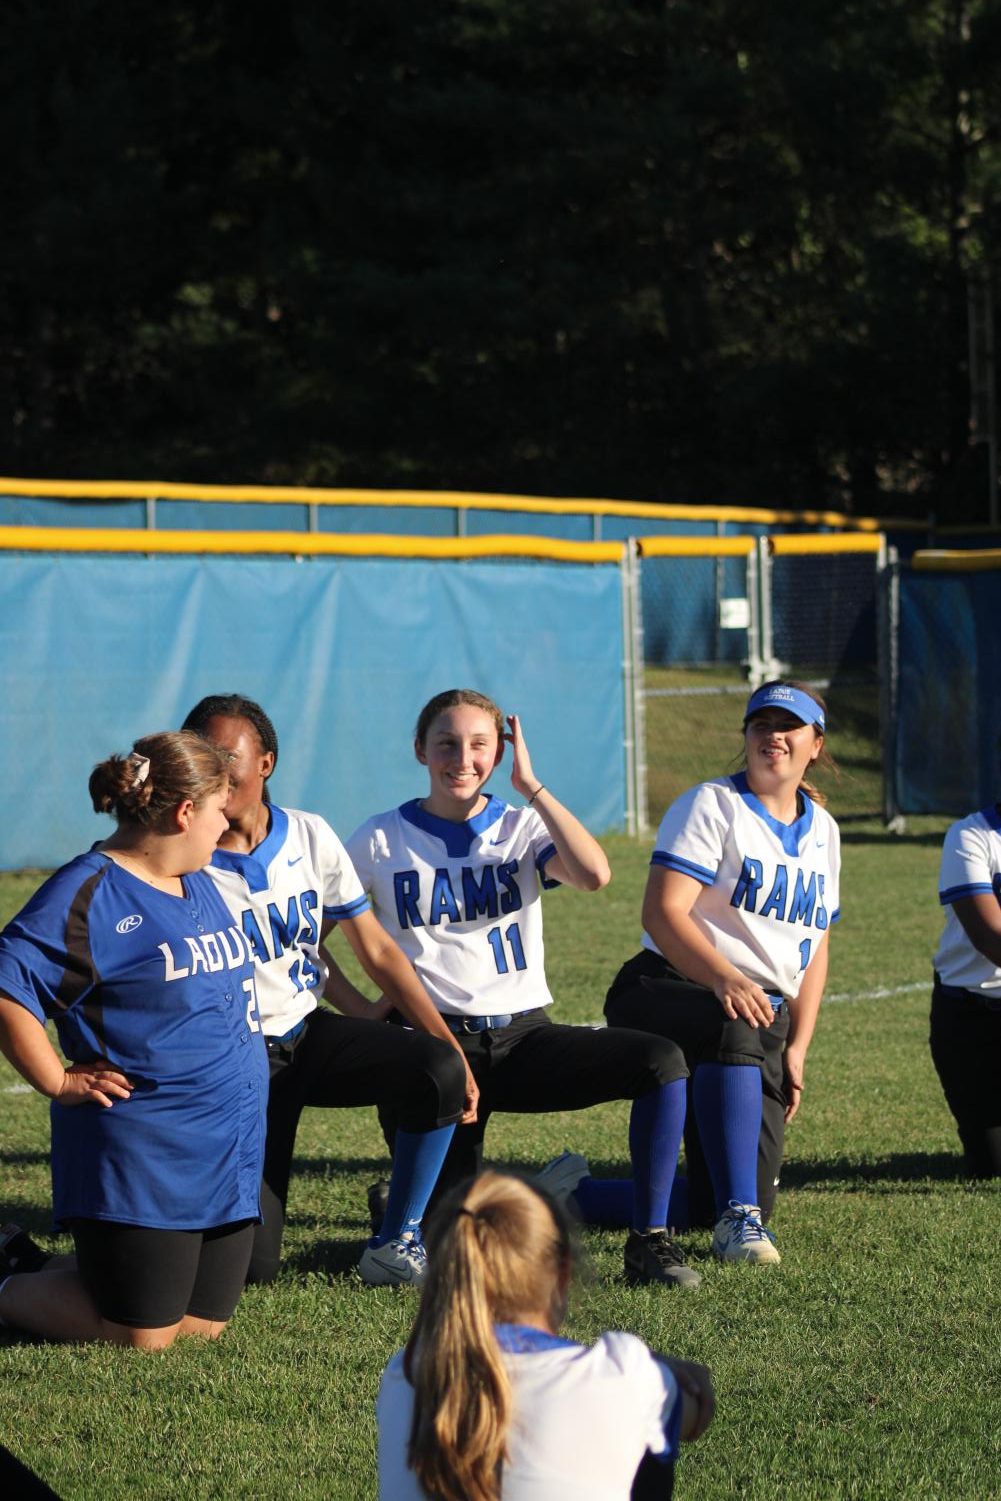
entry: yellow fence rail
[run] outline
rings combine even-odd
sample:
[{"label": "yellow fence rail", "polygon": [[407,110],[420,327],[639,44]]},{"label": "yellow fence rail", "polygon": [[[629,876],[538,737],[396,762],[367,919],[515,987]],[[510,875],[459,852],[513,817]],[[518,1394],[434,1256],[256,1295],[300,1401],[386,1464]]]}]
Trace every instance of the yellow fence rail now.
[{"label": "yellow fence rail", "polygon": [[787,534],[771,535],[768,540],[769,547],[772,553],[779,556],[845,553],[880,553],[884,540],[882,534],[858,533],[824,534],[811,536]]},{"label": "yellow fence rail", "polygon": [[644,557],[674,556],[679,557],[706,557],[747,556],[755,550],[758,540],[752,536],[722,537],[703,536],[697,537],[645,536],[637,539],[640,554]]},{"label": "yellow fence rail", "polygon": [[[69,500],[175,500],[252,504],[293,504],[311,506],[381,507],[519,512],[533,514],[611,516],[761,525],[829,526],[850,531],[877,532],[889,524],[877,518],[855,517],[837,511],[776,509],[756,507],[665,504],[595,498],[570,498],[446,491],[247,485],[235,486],[148,480],[39,480],[0,476],[0,495]],[[912,518],[892,521],[894,529],[925,529],[928,522]]]},{"label": "yellow fence rail", "polygon": [[983,571],[1001,568],[1001,549],[991,549],[962,551],[940,550],[925,550],[914,552],[911,562],[914,568],[920,571]]},{"label": "yellow fence rail", "polygon": [[303,556],[369,556],[455,559],[506,556],[598,564],[621,562],[626,546],[621,542],[580,542],[557,538],[496,534],[468,538],[399,536],[390,534],[330,534],[298,532],[215,532],[198,530],[156,531],[120,528],[0,526],[0,549],[11,551],[149,554],[245,554]]}]

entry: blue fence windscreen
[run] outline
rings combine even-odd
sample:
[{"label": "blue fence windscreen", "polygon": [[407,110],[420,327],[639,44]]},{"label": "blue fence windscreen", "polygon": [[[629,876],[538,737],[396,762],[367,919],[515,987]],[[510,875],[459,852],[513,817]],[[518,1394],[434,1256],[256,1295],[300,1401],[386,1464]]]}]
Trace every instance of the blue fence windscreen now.
[{"label": "blue fence windscreen", "polygon": [[[420,707],[434,693],[453,686],[474,686],[520,714],[536,772],[597,833],[624,826],[625,776],[621,576],[617,567],[548,563],[324,558],[306,562],[265,559],[0,554],[0,636],[5,688],[0,714],[5,752],[5,829],[0,868],[52,867],[107,835],[112,825],[91,811],[86,784],[93,765],[113,751],[128,751],[138,735],[179,725],[189,708],[206,693],[240,692],[261,702],[277,726],[281,757],[271,785],[276,801],[321,812],[345,838],[366,816],[424,792],[426,775],[413,758],[413,727]],[[500,796],[513,796],[505,762],[490,785]]]},{"label": "blue fence windscreen", "polygon": [[958,573],[900,571],[898,712],[894,751],[895,801],[901,812],[962,815],[996,802],[1001,794],[998,747],[1001,730],[1001,696],[998,692],[998,665],[1001,660],[1001,571]]}]

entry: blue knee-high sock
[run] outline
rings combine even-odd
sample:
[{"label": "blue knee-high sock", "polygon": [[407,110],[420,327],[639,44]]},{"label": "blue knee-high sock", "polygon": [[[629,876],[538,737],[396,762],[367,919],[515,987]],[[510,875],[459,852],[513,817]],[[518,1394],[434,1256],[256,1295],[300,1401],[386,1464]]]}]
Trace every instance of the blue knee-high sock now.
[{"label": "blue knee-high sock", "polygon": [[[628,1228],[632,1226],[634,1200],[633,1179],[600,1179],[585,1177],[574,1190],[572,1197],[583,1222],[589,1225],[610,1228]],[[671,1190],[666,1224],[676,1232],[689,1229],[688,1194],[687,1178],[675,1176]]]},{"label": "blue knee-high sock", "polygon": [[396,1130],[393,1163],[386,1213],[374,1243],[380,1245],[405,1233],[411,1233],[419,1227],[438,1177],[454,1133],[454,1124],[422,1132]]},{"label": "blue knee-high sock", "polygon": [[693,1083],[693,1102],[704,1154],[714,1189],[717,1215],[722,1215],[731,1200],[747,1204],[757,1204],[757,1162],[762,1113],[761,1069],[754,1065],[729,1065],[710,1063],[700,1065],[695,1072]]},{"label": "blue knee-high sock", "polygon": [[686,1109],[686,1087],[684,1079],[665,1084],[637,1098],[633,1103],[630,1117],[629,1140],[633,1171],[633,1198],[632,1227],[641,1231],[666,1227],[668,1220],[668,1207],[682,1140]]}]

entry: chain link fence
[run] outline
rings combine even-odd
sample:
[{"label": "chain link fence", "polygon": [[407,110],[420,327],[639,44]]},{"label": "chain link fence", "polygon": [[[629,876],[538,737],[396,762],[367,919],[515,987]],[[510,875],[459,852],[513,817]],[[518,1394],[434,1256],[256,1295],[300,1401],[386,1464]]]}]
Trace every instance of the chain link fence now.
[{"label": "chain link fence", "polygon": [[638,806],[649,827],[656,827],[665,808],[693,783],[737,770],[743,758],[742,713],[749,689],[774,676],[794,677],[813,685],[829,703],[829,748],[842,774],[825,785],[835,816],[877,817],[882,807],[879,700],[878,577],[886,558],[883,537],[872,534],[639,540],[642,664],[637,680],[640,765],[636,778]]}]

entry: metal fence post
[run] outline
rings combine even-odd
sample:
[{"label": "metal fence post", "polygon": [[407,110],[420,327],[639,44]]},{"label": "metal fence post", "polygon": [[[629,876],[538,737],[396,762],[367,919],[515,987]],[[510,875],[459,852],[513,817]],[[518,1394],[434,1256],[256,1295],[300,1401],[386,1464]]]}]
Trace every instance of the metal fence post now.
[{"label": "metal fence post", "polygon": [[644,659],[641,599],[641,565],[638,539],[630,537],[624,545],[621,566],[623,621],[623,680],[626,744],[626,824],[628,833],[634,835],[647,832],[647,779],[644,686]]},{"label": "metal fence post", "polygon": [[899,618],[900,566],[897,548],[885,549],[885,541],[877,576],[879,597],[877,644],[878,649],[880,738],[882,751],[883,815],[887,828],[894,832],[903,832],[904,820],[897,798],[896,775],[896,751],[899,729]]},{"label": "metal fence post", "polygon": [[772,657],[772,625],[770,583],[771,579],[770,556],[767,537],[758,537],[755,549],[747,555],[747,575],[746,584],[750,615],[748,633],[748,682],[752,690],[765,681],[768,674],[767,665]]}]

